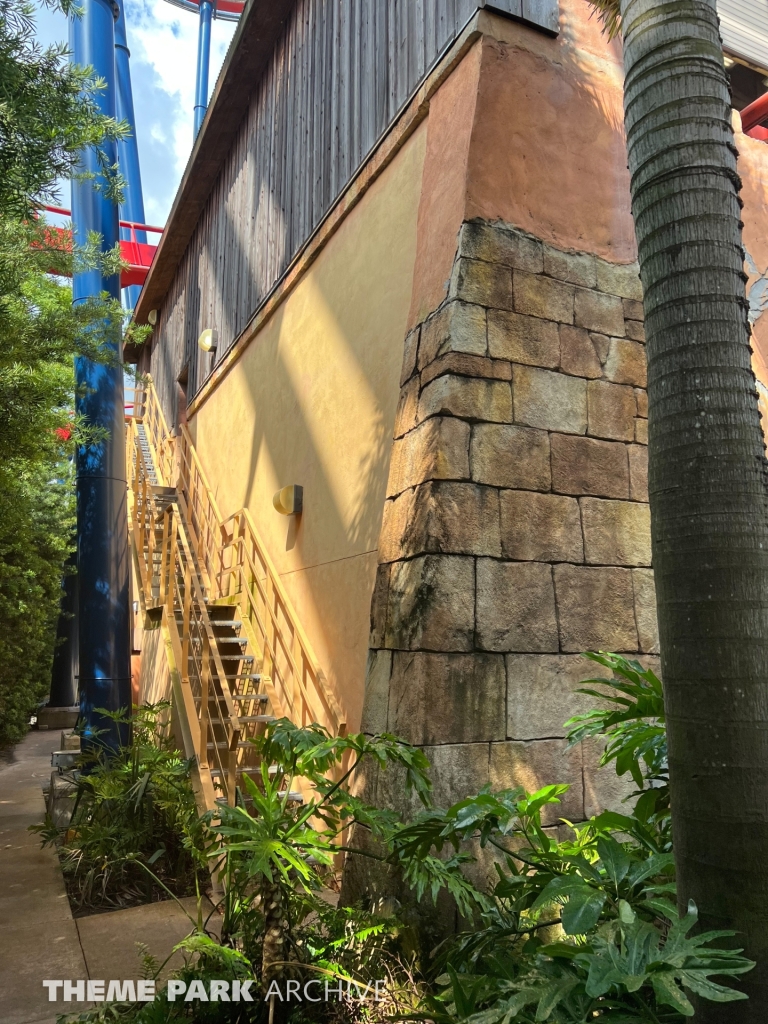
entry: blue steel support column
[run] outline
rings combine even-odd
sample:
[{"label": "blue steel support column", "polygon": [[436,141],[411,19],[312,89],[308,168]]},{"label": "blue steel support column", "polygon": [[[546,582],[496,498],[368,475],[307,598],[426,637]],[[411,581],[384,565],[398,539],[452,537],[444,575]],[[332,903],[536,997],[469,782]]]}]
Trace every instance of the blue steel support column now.
[{"label": "blue steel support column", "polygon": [[211,36],[211,26],[213,11],[213,3],[209,0],[201,0],[199,5],[200,13],[195,101],[194,114],[194,137],[197,137],[205,115],[208,101],[208,90]]},{"label": "blue steel support column", "polygon": [[[118,143],[118,161],[120,172],[125,179],[124,200],[121,211],[123,220],[146,224],[144,208],[140,166],[138,153],[134,107],[132,93],[130,67],[130,53],[127,43],[126,26],[123,0],[117,0],[120,14],[115,24],[116,111],[118,120],[125,120],[130,126],[131,134],[129,138]],[[133,285],[124,290],[127,308],[134,308],[141,290],[140,285]],[[136,231],[136,241],[147,242],[146,232]],[[124,239],[130,239],[130,229],[120,228],[120,236]]]},{"label": "blue steel support column", "polygon": [[[129,590],[129,561],[127,532],[123,378],[121,366],[99,364],[78,357],[75,368],[78,389],[77,408],[89,424],[107,429],[108,436],[102,443],[77,450],[77,526],[78,534],[80,706],[85,725],[85,741],[114,748],[125,733],[94,710],[101,707],[113,711],[131,704]],[[90,66],[107,84],[97,101],[103,114],[115,116],[115,68],[114,27],[117,8],[110,0],[81,0],[82,16],[70,19],[70,47],[75,63]],[[118,240],[118,213],[116,205],[95,187],[102,177],[96,155],[90,150],[82,153],[81,168],[94,174],[95,180],[72,181],[72,215],[74,236],[78,245],[85,242],[89,229],[101,235],[103,251],[113,248]],[[119,299],[119,276],[104,277],[98,268],[73,275],[73,300],[76,305],[105,292]],[[108,165],[116,161],[115,145],[107,142],[103,146]],[[120,355],[121,339],[115,338],[115,355]],[[94,739],[94,730],[104,730],[99,739]]]}]

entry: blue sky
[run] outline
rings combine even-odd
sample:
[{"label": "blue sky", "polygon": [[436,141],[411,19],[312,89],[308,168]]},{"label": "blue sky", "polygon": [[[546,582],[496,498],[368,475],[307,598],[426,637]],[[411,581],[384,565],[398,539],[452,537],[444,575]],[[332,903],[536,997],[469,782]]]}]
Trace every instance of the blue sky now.
[{"label": "blue sky", "polygon": [[[131,53],[131,69],[146,218],[148,223],[163,226],[192,147],[192,132],[198,21],[195,15],[174,7],[163,0],[125,0],[128,42]],[[61,14],[41,7],[37,15],[37,34],[42,44],[67,41],[67,22]],[[210,84],[212,90],[235,28],[233,23],[214,21],[212,34]],[[63,191],[61,200],[68,206],[70,198]]]}]

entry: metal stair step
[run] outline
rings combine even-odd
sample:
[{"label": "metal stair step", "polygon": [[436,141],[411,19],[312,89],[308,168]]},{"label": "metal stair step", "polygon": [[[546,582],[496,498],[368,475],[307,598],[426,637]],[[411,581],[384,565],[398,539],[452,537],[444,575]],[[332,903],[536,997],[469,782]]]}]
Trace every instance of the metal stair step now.
[{"label": "metal stair step", "polygon": [[[253,654],[219,654],[219,656],[223,662],[253,662]],[[189,654],[188,660],[193,660],[193,655]]]}]

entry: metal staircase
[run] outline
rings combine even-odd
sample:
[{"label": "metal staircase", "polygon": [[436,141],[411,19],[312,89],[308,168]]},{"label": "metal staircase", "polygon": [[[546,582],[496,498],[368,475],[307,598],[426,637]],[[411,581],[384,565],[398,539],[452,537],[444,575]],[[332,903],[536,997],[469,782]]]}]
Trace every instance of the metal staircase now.
[{"label": "metal staircase", "polygon": [[[129,525],[134,563],[144,614],[159,621],[177,710],[188,755],[196,760],[198,802],[204,811],[221,801],[234,805],[243,773],[258,775],[261,769],[252,741],[280,716],[304,726],[316,721],[336,735],[345,733],[345,721],[246,508],[223,520],[187,431],[176,437],[167,428],[151,382],[136,391],[132,416],[127,419],[127,464],[129,471]],[[290,799],[302,799],[299,791],[288,794]]]}]

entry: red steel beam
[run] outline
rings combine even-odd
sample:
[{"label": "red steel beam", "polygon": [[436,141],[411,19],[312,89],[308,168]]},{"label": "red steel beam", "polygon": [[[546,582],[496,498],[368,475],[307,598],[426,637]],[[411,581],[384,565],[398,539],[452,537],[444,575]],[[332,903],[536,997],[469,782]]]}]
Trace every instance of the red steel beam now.
[{"label": "red steel beam", "polygon": [[[131,230],[131,239],[120,239],[121,256],[128,265],[121,273],[121,289],[135,285],[143,285],[155,254],[158,246],[147,243],[138,242],[136,238],[136,231],[147,231],[162,234],[163,228],[134,222],[120,220],[120,226]],[[44,205],[40,208],[59,215],[71,216],[70,210],[58,207]],[[62,237],[67,233],[61,228],[51,228]],[[71,246],[71,236],[64,243]]]},{"label": "red steel beam", "polygon": [[768,117],[768,92],[751,103],[741,111],[742,130],[746,133],[759,124]]}]

